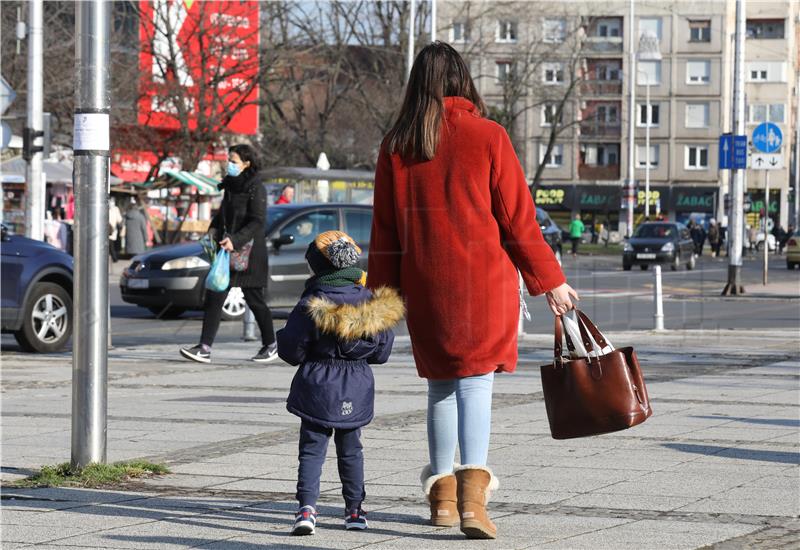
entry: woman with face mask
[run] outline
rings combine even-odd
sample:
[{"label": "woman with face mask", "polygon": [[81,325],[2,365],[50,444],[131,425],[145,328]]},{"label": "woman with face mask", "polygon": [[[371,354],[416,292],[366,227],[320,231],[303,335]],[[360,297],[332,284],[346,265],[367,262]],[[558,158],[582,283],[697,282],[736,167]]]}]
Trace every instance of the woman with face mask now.
[{"label": "woman with face mask", "polygon": [[212,345],[221,321],[222,308],[230,288],[239,287],[243,292],[245,300],[253,313],[262,335],[262,347],[252,360],[264,364],[278,358],[271,312],[265,302],[265,292],[268,274],[266,245],[264,236],[266,219],[266,192],[258,177],[259,165],[255,150],[250,145],[240,144],[229,148],[227,172],[219,187],[225,193],[220,207],[210,224],[209,235],[221,248],[230,252],[250,250],[246,269],[242,271],[231,270],[231,280],[228,290],[221,292],[206,291],[203,326],[199,344],[190,348],[181,348],[181,355],[196,362],[209,363]]}]

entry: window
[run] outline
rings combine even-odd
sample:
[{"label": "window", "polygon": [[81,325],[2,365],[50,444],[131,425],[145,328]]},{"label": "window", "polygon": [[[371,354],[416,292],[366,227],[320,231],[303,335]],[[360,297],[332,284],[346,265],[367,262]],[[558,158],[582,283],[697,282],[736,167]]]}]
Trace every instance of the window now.
[{"label": "window", "polygon": [[613,104],[607,104],[605,105],[598,105],[595,110],[595,115],[594,117],[596,121],[606,123],[619,123],[619,115],[618,106]]},{"label": "window", "polygon": [[641,61],[638,63],[637,80],[637,85],[660,85],[661,81],[661,61]]},{"label": "window", "polygon": [[619,161],[619,145],[615,144],[588,144],[584,146],[583,155],[583,161],[585,165],[607,166],[618,165]]},{"label": "window", "polygon": [[562,83],[564,81],[563,66],[561,63],[543,63],[543,80],[545,83],[552,84]]},{"label": "window", "polygon": [[710,61],[706,60],[688,60],[686,66],[686,70],[687,76],[685,81],[689,84],[706,84],[710,82]]},{"label": "window", "polygon": [[503,61],[498,61],[496,64],[496,77],[499,83],[506,83],[509,79],[513,78],[513,65],[511,62]]},{"label": "window", "polygon": [[565,41],[567,32],[566,20],[562,18],[545,18],[543,21],[543,41],[546,43],[560,43]]},{"label": "window", "polygon": [[786,82],[786,63],[782,61],[754,61],[747,63],[747,69],[746,73],[748,82]]},{"label": "window", "polygon": [[784,123],[784,104],[752,104],[747,106],[748,113],[747,118],[748,122],[753,123],[771,122],[778,123]]},{"label": "window", "polygon": [[281,251],[290,250],[305,250],[308,246],[316,237],[321,232],[332,230],[337,230],[339,227],[337,210],[321,210],[307,213],[300,216],[292,220],[284,226],[280,231],[280,235],[291,235],[295,238],[292,244],[281,247]]},{"label": "window", "polygon": [[707,103],[689,103],[686,105],[685,126],[687,128],[709,128],[709,123],[710,105]]},{"label": "window", "polygon": [[710,42],[711,38],[711,20],[689,20],[690,42]]},{"label": "window", "polygon": [[644,17],[639,19],[639,37],[646,32],[650,32],[656,35],[660,41],[662,37],[661,26],[661,18],[657,17]]},{"label": "window", "polygon": [[545,167],[556,168],[563,166],[563,144],[557,144],[554,145],[550,155],[545,155],[547,148],[547,144],[540,144],[540,157],[539,161],[540,163],[544,162]]},{"label": "window", "polygon": [[651,103],[649,117],[647,115],[647,103],[639,104],[637,122],[637,126],[644,127],[649,125],[651,127],[658,127],[660,124],[660,105]]},{"label": "window", "polygon": [[595,23],[595,32],[593,36],[607,38],[617,38],[621,36],[621,20],[618,18],[598,18]]},{"label": "window", "polygon": [[345,224],[345,232],[351,236],[358,244],[368,244],[370,240],[372,220],[372,215],[371,210],[344,210]]},{"label": "window", "polygon": [[515,21],[507,20],[499,20],[497,25],[496,42],[516,42],[517,38],[517,24]]},{"label": "window", "polygon": [[595,68],[595,76],[596,80],[609,81],[620,81],[621,63],[606,63],[598,63]]},{"label": "window", "polygon": [[[546,104],[542,106],[542,111],[541,126],[551,126],[556,118],[557,108],[557,104]],[[563,120],[563,111],[558,119],[559,125]]]},{"label": "window", "polygon": [[687,145],[685,148],[685,168],[688,170],[703,170],[708,169],[708,146],[703,146]]},{"label": "window", "polygon": [[746,35],[748,39],[783,39],[785,35],[784,31],[785,25],[784,19],[748,19],[746,23]]},{"label": "window", "polygon": [[[637,145],[636,151],[637,163],[637,167],[642,168],[646,168],[647,164],[647,149],[645,145]],[[657,167],[659,164],[659,157],[660,149],[659,145],[650,145],[650,168]]]},{"label": "window", "polygon": [[461,43],[469,41],[469,31],[466,23],[461,21],[455,21],[452,23],[451,34],[451,42],[457,43]]}]

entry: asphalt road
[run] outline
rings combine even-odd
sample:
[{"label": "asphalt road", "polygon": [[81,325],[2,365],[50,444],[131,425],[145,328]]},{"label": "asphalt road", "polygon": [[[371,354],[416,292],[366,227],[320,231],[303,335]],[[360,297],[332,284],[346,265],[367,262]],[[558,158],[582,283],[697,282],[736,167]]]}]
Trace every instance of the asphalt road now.
[{"label": "asphalt road", "polygon": [[[763,294],[761,283],[761,262],[754,259],[744,259],[743,278],[747,293],[744,297],[724,298],[719,295],[727,278],[726,259],[700,258],[694,271],[681,270],[673,272],[668,269],[662,270],[665,323],[666,329],[685,329],[700,328],[708,330],[740,328],[800,327],[800,271],[787,271],[784,257],[774,257],[770,264],[771,295]],[[566,257],[563,266],[568,279],[581,295],[580,307],[604,330],[644,330],[653,328],[653,271],[622,271],[619,257],[591,256],[574,258]],[[112,344],[116,347],[132,347],[150,344],[194,344],[198,341],[202,319],[202,312],[190,312],[176,320],[157,320],[149,311],[124,303],[120,297],[116,274],[111,275]],[[542,297],[526,297],[532,320],[525,323],[525,333],[549,333],[552,329],[552,317]],[[238,322],[222,323],[218,339],[221,343],[241,340],[242,324]],[[16,350],[16,344],[10,335],[2,335],[2,350]],[[276,328],[281,327],[286,311],[276,311]],[[402,334],[406,332],[403,326],[397,333]],[[250,344],[256,351],[258,342]]]}]

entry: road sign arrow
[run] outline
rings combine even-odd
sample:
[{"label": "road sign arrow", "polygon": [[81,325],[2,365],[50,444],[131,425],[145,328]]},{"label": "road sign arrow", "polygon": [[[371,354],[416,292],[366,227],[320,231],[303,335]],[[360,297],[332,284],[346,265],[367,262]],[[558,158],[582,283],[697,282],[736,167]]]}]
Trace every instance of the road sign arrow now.
[{"label": "road sign arrow", "polygon": [[756,157],[756,162],[760,167],[763,163],[763,159],[762,157],[758,157],[757,159]]},{"label": "road sign arrow", "polygon": [[777,158],[776,160],[773,156],[770,161],[769,164],[772,166],[776,166],[778,163]]}]

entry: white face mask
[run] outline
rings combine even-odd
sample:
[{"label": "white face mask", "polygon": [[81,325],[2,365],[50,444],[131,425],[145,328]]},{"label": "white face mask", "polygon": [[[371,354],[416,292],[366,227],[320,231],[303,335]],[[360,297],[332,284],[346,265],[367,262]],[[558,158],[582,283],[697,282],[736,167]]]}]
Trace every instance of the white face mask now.
[{"label": "white face mask", "polygon": [[229,176],[236,177],[240,175],[242,171],[241,167],[237,164],[229,161],[227,165],[227,173]]}]

